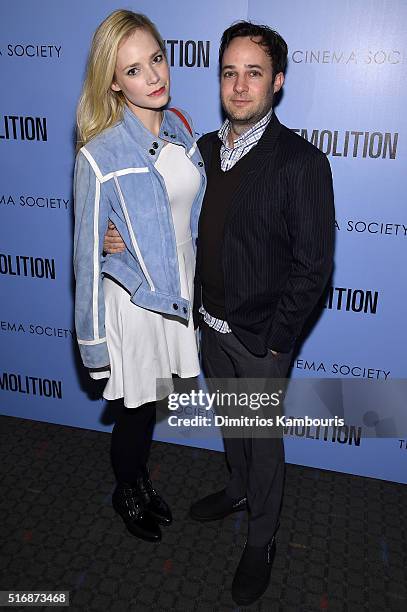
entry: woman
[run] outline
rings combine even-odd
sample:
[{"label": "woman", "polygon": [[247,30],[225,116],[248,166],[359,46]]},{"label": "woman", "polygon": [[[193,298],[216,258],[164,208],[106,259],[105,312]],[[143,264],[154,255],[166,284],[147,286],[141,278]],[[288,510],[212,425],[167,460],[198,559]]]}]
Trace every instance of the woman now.
[{"label": "woman", "polygon": [[[147,463],[156,415],[155,402],[166,397],[173,389],[171,376],[194,377],[200,372],[192,318],[193,280],[198,219],[205,187],[203,163],[190,129],[189,123],[179,111],[164,109],[169,100],[169,72],[164,43],[154,25],[143,15],[118,9],[99,25],[93,38],[84,86],[77,113],[78,147],[74,179],[75,213],[74,265],[76,281],[75,324],[81,355],[93,378],[108,378],[104,393],[105,399],[121,401],[122,410],[114,425],[111,440],[111,457],[117,483],[112,499],[114,508],[122,517],[130,533],[149,541],[158,541],[162,538],[159,524],[170,524],[172,519],[169,507],[154,489],[149,477]],[[124,240],[127,249],[122,253],[103,257],[103,238],[109,221],[114,223]]]}]

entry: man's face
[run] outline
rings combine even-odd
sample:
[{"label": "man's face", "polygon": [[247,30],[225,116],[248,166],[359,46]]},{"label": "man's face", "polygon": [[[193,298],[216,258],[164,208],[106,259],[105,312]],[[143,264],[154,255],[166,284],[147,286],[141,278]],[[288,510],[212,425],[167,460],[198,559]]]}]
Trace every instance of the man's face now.
[{"label": "man's face", "polygon": [[225,51],[222,59],[221,82],[221,99],[224,110],[228,118],[234,123],[252,125],[265,116],[272,106],[274,93],[280,90],[284,81],[284,76],[281,72],[277,74],[273,84],[273,72],[271,59],[265,52],[262,46],[258,44],[259,38],[250,39],[250,37],[235,37]]}]

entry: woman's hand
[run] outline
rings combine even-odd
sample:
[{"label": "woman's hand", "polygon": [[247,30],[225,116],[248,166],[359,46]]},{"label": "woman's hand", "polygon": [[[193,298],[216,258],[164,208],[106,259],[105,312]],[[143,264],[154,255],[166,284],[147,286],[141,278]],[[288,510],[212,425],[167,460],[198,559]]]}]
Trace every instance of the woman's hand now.
[{"label": "woman's hand", "polygon": [[113,223],[109,219],[108,228],[104,237],[103,248],[104,252],[110,254],[119,253],[125,251],[125,245],[120,234]]}]

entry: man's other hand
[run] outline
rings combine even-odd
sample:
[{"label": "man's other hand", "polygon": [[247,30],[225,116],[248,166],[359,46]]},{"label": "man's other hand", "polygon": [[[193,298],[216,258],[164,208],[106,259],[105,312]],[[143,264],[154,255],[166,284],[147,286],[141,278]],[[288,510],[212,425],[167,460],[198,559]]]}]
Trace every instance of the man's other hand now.
[{"label": "man's other hand", "polygon": [[113,223],[109,221],[107,230],[104,237],[103,248],[104,252],[110,254],[118,253],[123,252],[126,248],[121,236]]}]

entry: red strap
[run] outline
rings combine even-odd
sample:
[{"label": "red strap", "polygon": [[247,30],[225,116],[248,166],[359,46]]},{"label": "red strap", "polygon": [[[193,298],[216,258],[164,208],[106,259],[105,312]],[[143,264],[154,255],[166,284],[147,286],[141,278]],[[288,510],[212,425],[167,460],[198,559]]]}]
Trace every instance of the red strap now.
[{"label": "red strap", "polygon": [[193,136],[192,129],[184,115],[177,109],[175,108],[170,108],[167,110],[169,110],[176,114],[183,123],[191,135],[192,136]]}]

